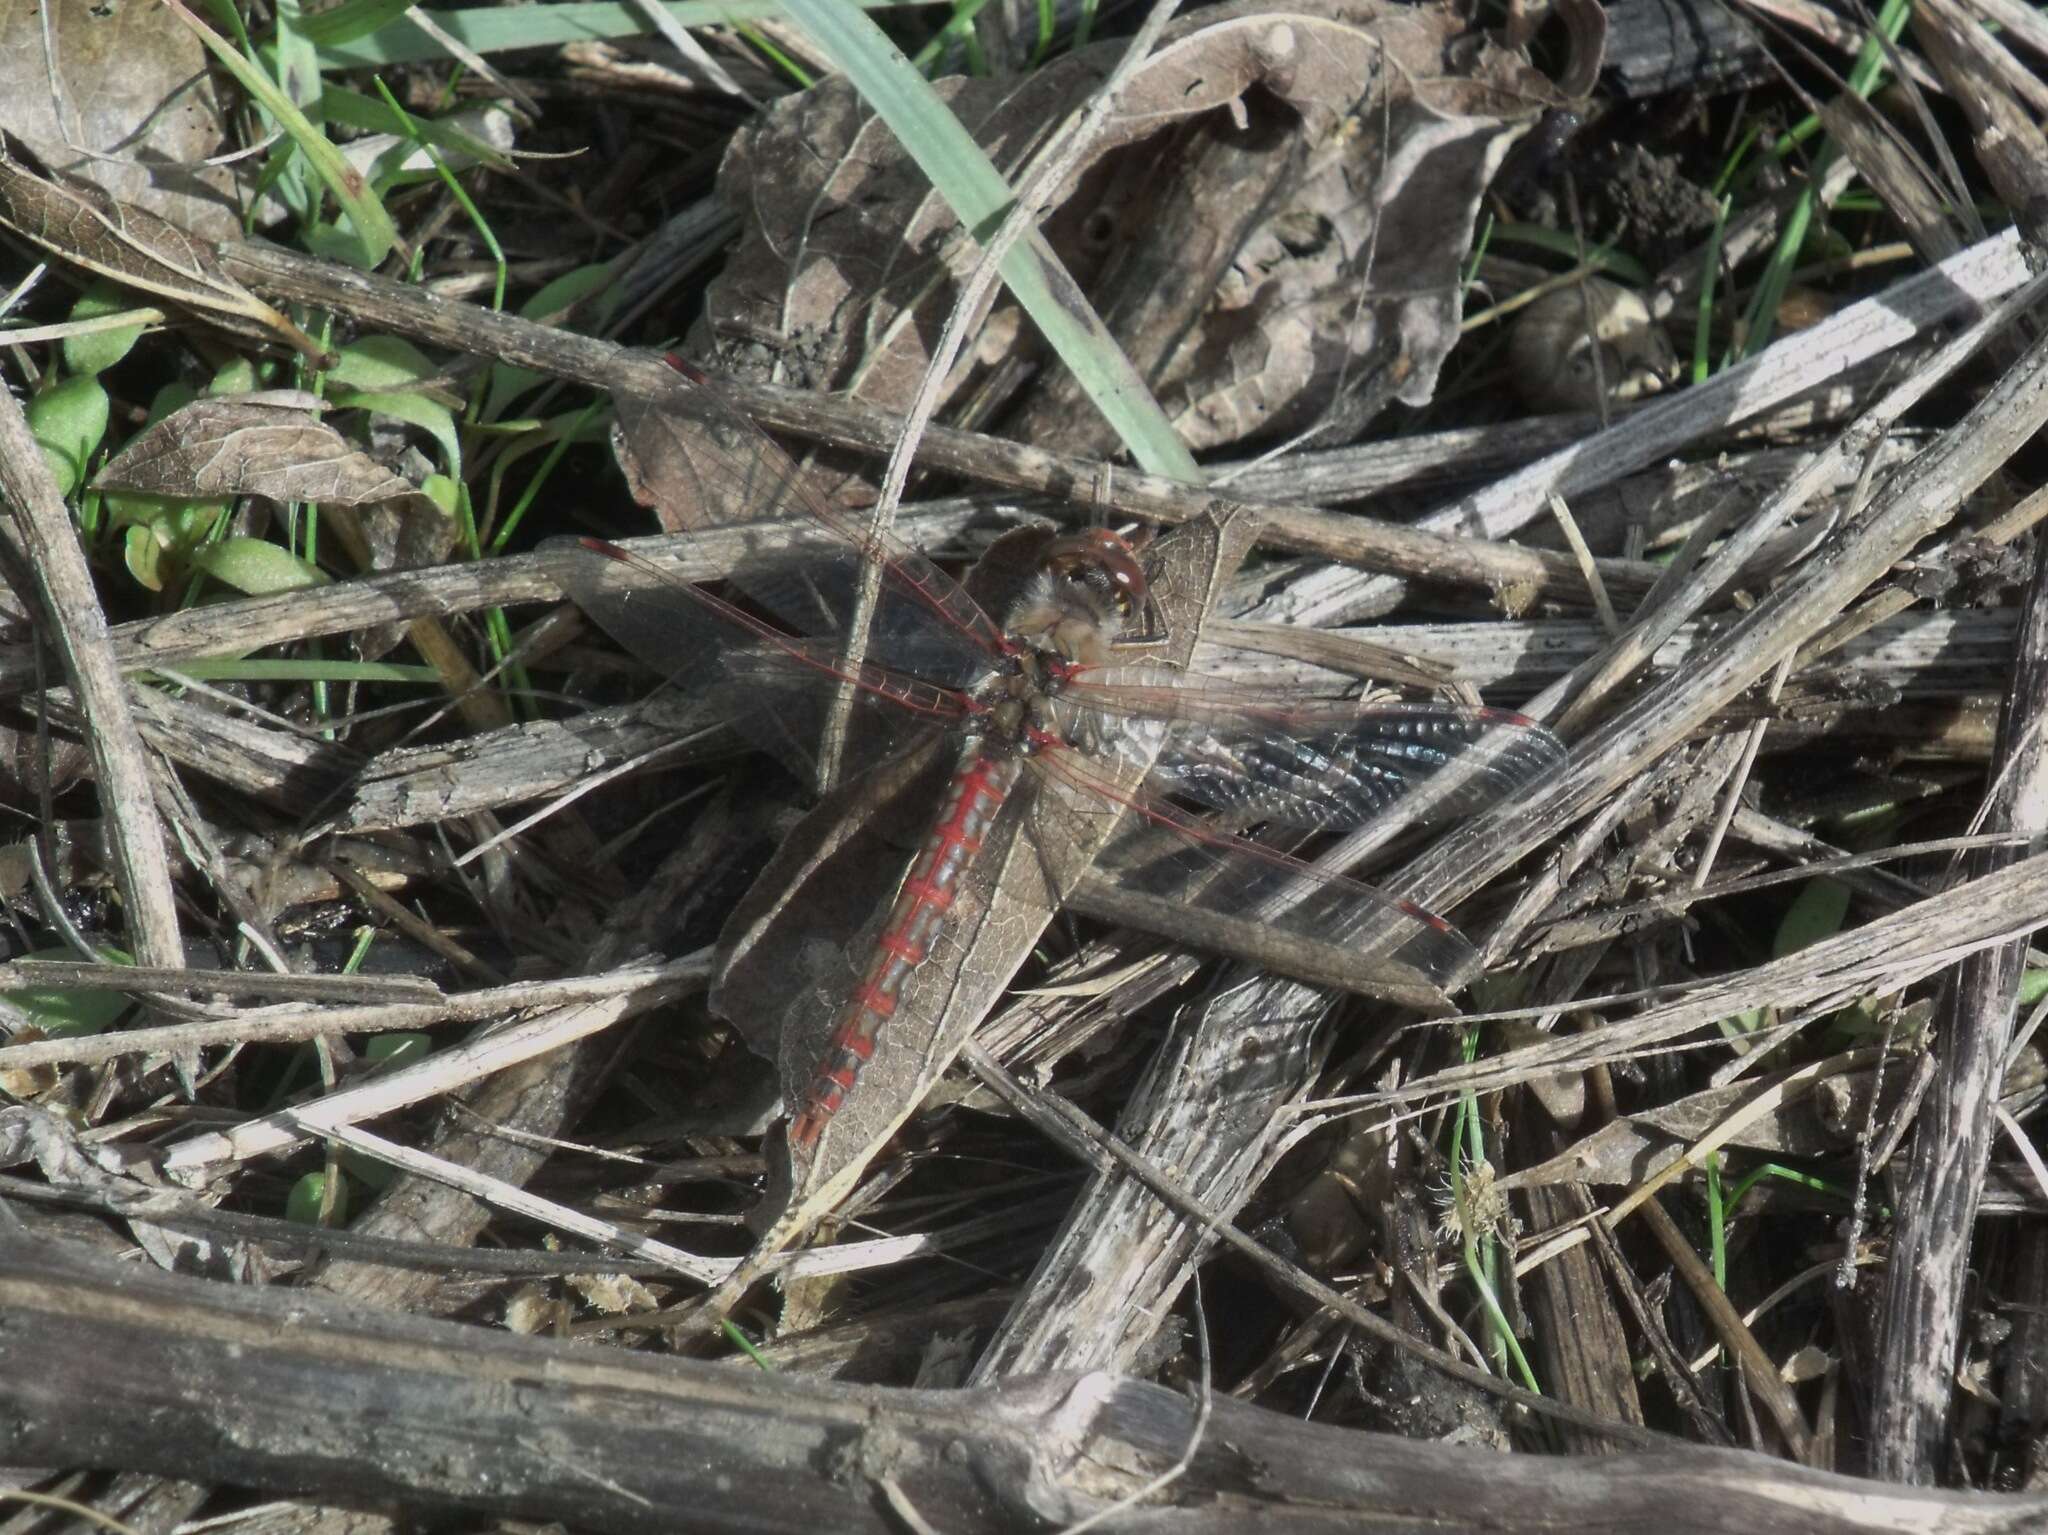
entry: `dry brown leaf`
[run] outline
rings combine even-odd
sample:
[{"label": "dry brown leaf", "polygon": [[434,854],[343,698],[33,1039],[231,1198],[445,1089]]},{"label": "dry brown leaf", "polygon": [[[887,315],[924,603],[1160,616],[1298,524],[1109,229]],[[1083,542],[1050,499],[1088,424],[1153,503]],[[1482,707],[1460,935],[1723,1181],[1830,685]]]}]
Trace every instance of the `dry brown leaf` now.
[{"label": "dry brown leaf", "polygon": [[90,183],[48,171],[22,142],[0,132],[0,223],[73,265],[196,310],[231,329],[268,333],[323,365],[324,350],[282,314],[218,271],[207,245],[152,212],[119,202]]},{"label": "dry brown leaf", "polygon": [[660,396],[637,388],[614,389],[615,420],[611,435],[613,450],[635,501],[652,510],[663,529],[674,532],[802,517],[790,502],[796,492],[790,463],[782,454],[761,454],[752,430],[706,406],[707,392],[679,375]]},{"label": "dry brown leaf", "polygon": [[195,401],[141,433],[101,470],[94,483],[98,488],[210,500],[252,494],[276,501],[304,501],[330,506],[358,506],[399,498],[419,498],[416,488],[307,413],[308,396],[284,394],[208,398]]},{"label": "dry brown leaf", "polygon": [[[1325,413],[1343,383],[1347,415],[1361,418],[1391,397],[1424,402],[1458,330],[1460,274],[1479,194],[1512,141],[1558,93],[1519,57],[1493,47],[1449,6],[1395,7],[1359,0],[1273,10],[1226,6],[1180,23],[1133,79],[1090,158],[1057,194],[1043,233],[1083,286],[1191,444],[1204,448],[1307,424]],[[717,337],[776,338],[772,367],[823,388],[857,384],[863,397],[891,406],[908,400],[974,249],[956,248],[954,215],[847,86],[832,82],[781,103],[728,155],[720,185],[746,221],[742,248],[712,289],[696,349],[704,355]],[[1020,80],[954,79],[937,85],[948,104],[1007,174],[1099,84],[1123,44],[1086,49]],[[1014,428],[1023,436],[1085,453],[1110,448],[1098,416],[1061,375],[1047,382]],[[951,387],[970,389],[1005,352],[1016,317],[1005,306],[988,321],[983,355],[962,365]],[[726,350],[717,365],[745,372],[751,360]]]},{"label": "dry brown leaf", "polygon": [[223,144],[225,124],[200,43],[160,4],[48,4],[33,0],[0,0],[0,101],[6,102],[6,126],[47,166],[95,186],[127,206],[153,212],[206,241],[234,238],[242,232],[239,205],[230,169],[203,163]]},{"label": "dry brown leaf", "polygon": [[[1770,1085],[1740,1082],[1697,1092],[1671,1103],[1615,1120],[1590,1133],[1542,1163],[1502,1177],[1501,1187],[1516,1188],[1575,1182],[1627,1186],[1647,1178],[1681,1156],[1687,1146],[1714,1131]],[[1727,1144],[1776,1156],[1813,1157],[1839,1154],[1851,1138],[1825,1123],[1807,1090],[1747,1123]],[[1867,1100],[1872,1073],[1855,1073],[1849,1089]],[[1899,1072],[1894,1071],[1885,1090],[1896,1098]]]}]

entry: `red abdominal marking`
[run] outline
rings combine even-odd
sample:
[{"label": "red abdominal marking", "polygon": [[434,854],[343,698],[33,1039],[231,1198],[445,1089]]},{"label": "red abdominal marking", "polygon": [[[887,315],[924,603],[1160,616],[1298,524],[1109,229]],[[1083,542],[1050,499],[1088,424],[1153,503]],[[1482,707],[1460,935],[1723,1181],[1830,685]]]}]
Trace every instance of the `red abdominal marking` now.
[{"label": "red abdominal marking", "polygon": [[1018,781],[1021,765],[1015,758],[991,756],[978,750],[967,766],[954,777],[946,812],[928,835],[900,889],[863,978],[850,994],[822,1061],[814,1073],[788,1132],[791,1147],[808,1150],[816,1144],[828,1120],[840,1109],[865,1063],[872,1057],[881,1028],[895,1015],[902,985],[927,956],[954,902],[958,882],[982,849],[988,827]]},{"label": "red abdominal marking", "polygon": [[883,936],[878,942],[878,947],[896,954],[908,964],[914,966],[924,960],[925,952],[922,948],[912,944],[898,935],[891,933]]}]

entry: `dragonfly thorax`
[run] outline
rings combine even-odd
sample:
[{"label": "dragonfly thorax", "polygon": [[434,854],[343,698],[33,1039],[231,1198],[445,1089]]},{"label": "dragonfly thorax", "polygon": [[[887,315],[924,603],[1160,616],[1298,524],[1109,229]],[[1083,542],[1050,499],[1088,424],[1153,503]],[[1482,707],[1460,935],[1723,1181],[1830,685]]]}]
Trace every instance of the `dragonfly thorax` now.
[{"label": "dragonfly thorax", "polygon": [[1051,744],[1080,744],[1074,737],[1074,728],[1058,700],[1067,663],[1028,649],[1014,658],[1016,669],[994,679],[981,696],[981,708],[974,717],[971,732],[978,744],[977,750],[1029,756]]}]

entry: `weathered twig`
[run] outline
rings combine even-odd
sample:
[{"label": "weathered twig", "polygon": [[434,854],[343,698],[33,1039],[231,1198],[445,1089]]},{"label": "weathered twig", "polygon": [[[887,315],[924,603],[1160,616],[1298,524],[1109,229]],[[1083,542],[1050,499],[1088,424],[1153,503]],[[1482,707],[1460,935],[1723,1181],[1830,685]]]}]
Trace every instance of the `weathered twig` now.
[{"label": "weathered twig", "polygon": [[102,612],[69,513],[18,402],[4,388],[0,391],[0,491],[18,561],[35,584],[42,617],[41,637],[56,649],[85,717],[115,879],[126,903],[135,955],[144,964],[175,968],[184,960],[166,852],[147,766]]},{"label": "weathered twig", "polygon": [[[602,389],[659,398],[674,387],[674,375],[659,356],[435,297],[421,290],[264,246],[224,246],[221,261],[259,287],[308,303],[320,304],[423,341],[492,357]],[[1422,580],[1587,600],[1583,576],[1569,556],[1445,532],[1425,531],[1283,505],[1246,504],[1261,521],[1261,543]],[[1169,524],[1204,515],[1216,499],[1209,490],[991,437],[932,426],[922,438],[919,455],[923,464],[1014,489],[1041,492],[1081,506]],[[722,377],[720,388],[731,402],[766,426],[865,451],[887,453],[901,430],[895,414],[848,400]],[[1633,561],[1606,561],[1599,570],[1610,591],[1647,592],[1658,568]]]},{"label": "weathered twig", "polygon": [[[992,1390],[931,1392],[864,1388],[611,1352],[434,1321],[374,1314],[307,1293],[203,1283],[111,1264],[0,1228],[0,1310],[10,1317],[0,1389],[0,1460],[138,1469],[361,1504],[428,1503],[469,1515],[562,1521],[602,1531],[899,1531],[888,1493],[955,1535],[1067,1524],[1109,1504],[1179,1458],[1194,1437],[1195,1404],[1167,1390],[1100,1374],[1013,1382]],[[1221,1399],[1168,1503],[1135,1510],[1110,1527],[1136,1531],[1170,1518],[1176,1531],[1325,1530],[1334,1522],[1489,1528],[1510,1535],[1573,1527],[1656,1528],[1672,1535],[1858,1535],[1910,1525],[1951,1535],[2016,1535],[2048,1518],[2048,1499],[1880,1489],[1738,1453],[1700,1450],[1565,1460],[1512,1456],[1329,1428]]]},{"label": "weathered twig", "polygon": [[[1898,1481],[1930,1486],[1942,1471],[1978,1204],[1996,1128],[1997,1086],[2012,1033],[2028,942],[2023,939],[1967,957],[1943,987],[1934,1025],[1937,1074],[1918,1115],[1912,1156],[1899,1194],[1890,1255],[1882,1280],[1883,1312],[1872,1384],[1871,1467],[1876,1474]],[[2032,834],[2048,828],[2048,576],[2048,545],[2038,549],[2004,713],[1988,829]],[[1988,849],[1972,861],[1980,873],[2003,867],[2017,855]]]}]

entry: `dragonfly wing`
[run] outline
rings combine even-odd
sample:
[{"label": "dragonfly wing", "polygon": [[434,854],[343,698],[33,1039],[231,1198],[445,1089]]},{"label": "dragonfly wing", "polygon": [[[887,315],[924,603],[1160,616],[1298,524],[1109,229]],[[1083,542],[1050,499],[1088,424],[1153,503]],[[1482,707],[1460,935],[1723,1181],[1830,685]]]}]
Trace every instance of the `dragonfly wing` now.
[{"label": "dragonfly wing", "polygon": [[1418,823],[1432,824],[1469,814],[1524,790],[1561,768],[1566,750],[1547,729],[1511,711],[1429,703],[1360,706],[1350,701],[1290,701],[1231,685],[1191,685],[1151,668],[1118,668],[1091,675],[1067,695],[1077,708],[1095,717],[1094,737],[1122,753],[1143,752],[1153,761],[1152,783],[1169,793],[1248,819],[1312,829],[1346,829],[1380,817],[1400,806]]},{"label": "dragonfly wing", "polygon": [[[616,398],[615,451],[636,497],[674,531],[751,524],[762,526],[764,556],[732,572],[731,582],[791,632],[808,637],[843,632],[862,567],[874,566],[885,601],[909,610],[907,617],[877,625],[881,631],[942,630],[947,640],[926,639],[988,656],[1002,652],[1003,638],[997,625],[961,586],[915,549],[823,497],[806,471],[731,404],[705,375],[679,362],[672,380],[657,396],[621,392]],[[793,524],[825,532],[838,549],[838,558],[823,563],[840,576],[806,575],[766,550],[777,524]]]},{"label": "dragonfly wing", "polygon": [[[852,553],[826,556],[817,553],[756,555],[740,561],[729,574],[730,584],[793,636],[833,640],[853,632],[866,603],[866,657],[885,665],[950,687],[969,687],[997,664],[1001,652],[974,621],[956,615],[937,616],[922,595],[942,583],[984,623],[978,606],[924,555],[906,549],[890,557],[889,563],[878,568]],[[863,581],[872,581],[873,591],[863,596]]]},{"label": "dragonfly wing", "polygon": [[1128,920],[1172,938],[1193,938],[1304,978],[1374,992],[1388,986],[1442,990],[1459,983],[1475,962],[1474,950],[1448,922],[1411,902],[1385,894],[1359,881],[1315,869],[1279,846],[1218,830],[1151,793],[1120,794],[1077,750],[1044,752],[1033,764],[1042,776],[1060,785],[1057,793],[1041,793],[1038,803],[1064,815],[1121,813],[1121,822],[1095,859],[1095,873],[1132,899]]},{"label": "dragonfly wing", "polygon": [[564,593],[628,651],[664,678],[676,680],[686,688],[716,674],[718,659],[726,649],[748,640],[747,627],[735,628],[726,615],[726,606],[693,584],[670,575],[650,559],[582,538],[556,538],[545,541],[535,553]]},{"label": "dragonfly wing", "polygon": [[831,754],[837,780],[852,778],[969,717],[966,695],[873,663],[849,664],[839,655],[836,640],[739,647],[722,656],[721,690],[728,716],[755,742],[806,781],[811,781],[822,757]]},{"label": "dragonfly wing", "polygon": [[718,944],[724,960],[710,1000],[714,1011],[731,1022],[757,1053],[782,1065],[785,1083],[800,1087],[822,1056],[840,1008],[866,957],[866,936],[887,911],[954,766],[954,753],[937,737],[861,777],[844,782],[798,822],[728,920]]},{"label": "dragonfly wing", "polygon": [[1468,815],[1521,791],[1563,765],[1564,751],[1548,732],[1513,715],[1427,706],[1393,706],[1369,711],[1347,726],[1317,736],[1223,732],[1197,721],[1178,722],[1160,750],[1154,776],[1161,786],[1215,808],[1300,828],[1339,829],[1357,826],[1413,801],[1421,823],[1433,824]]},{"label": "dragonfly wing", "polygon": [[796,637],[707,589],[675,578],[652,560],[621,547],[587,539],[549,540],[540,553],[565,591],[626,648],[693,698],[707,699],[707,718],[730,721],[800,776],[809,775],[830,729],[839,746],[841,775],[861,771],[935,725],[957,722],[967,712],[964,695],[871,659],[853,663],[840,654],[840,641]]}]

